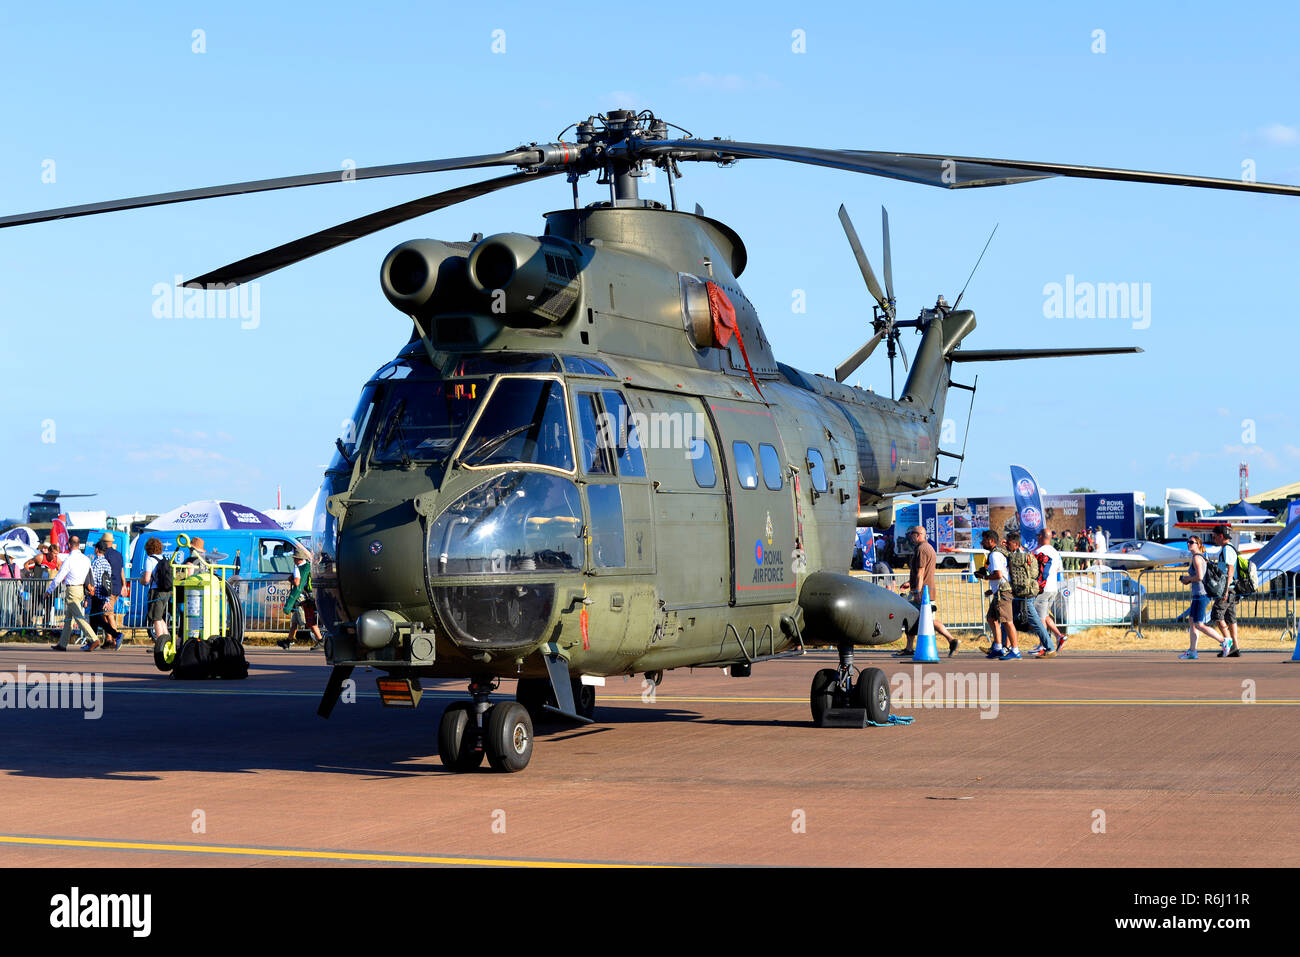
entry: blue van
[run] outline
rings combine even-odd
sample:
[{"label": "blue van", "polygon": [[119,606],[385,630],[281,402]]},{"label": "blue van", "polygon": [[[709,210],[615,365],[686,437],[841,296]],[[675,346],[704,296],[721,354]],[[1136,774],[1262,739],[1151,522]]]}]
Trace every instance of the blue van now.
[{"label": "blue van", "polygon": [[[297,545],[310,551],[310,534],[304,531],[224,530],[157,531],[144,529],[133,542],[128,568],[132,584],[129,606],[124,623],[124,627],[143,628],[147,601],[147,590],[140,581],[145,565],[145,545],[150,538],[157,538],[163,546],[163,554],[170,558],[177,550],[177,536],[203,539],[208,561],[214,564],[237,566],[238,591],[244,611],[245,631],[282,631],[288,628],[288,619],[283,614],[283,604],[289,590],[288,577],[294,566],[293,554]],[[188,557],[188,549],[181,548],[178,561]]]}]

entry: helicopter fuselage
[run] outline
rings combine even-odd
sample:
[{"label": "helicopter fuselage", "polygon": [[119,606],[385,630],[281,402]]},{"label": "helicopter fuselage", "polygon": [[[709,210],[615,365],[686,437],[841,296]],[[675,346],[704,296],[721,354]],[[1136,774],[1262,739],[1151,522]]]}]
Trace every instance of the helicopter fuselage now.
[{"label": "helicopter fuselage", "polygon": [[[856,526],[883,521],[890,496],[931,484],[951,350],[974,321],[946,341],[940,320],[927,332],[900,402],[777,364],[756,313],[735,279],[746,263],[740,238],[716,220],[642,205],[552,212],[544,237],[503,234],[470,245],[418,240],[395,248],[380,274],[385,293],[414,320],[415,332],[396,358],[371,378],[328,472],[315,523],[314,577],[329,659],[335,666],[369,665],[401,676],[544,677],[543,653],[561,656],[572,674],[606,676],[693,666],[744,665],[802,642],[871,644],[892,642],[915,616],[914,607],[887,589],[823,579],[816,597],[803,594],[812,575],[848,571]],[[718,293],[735,310],[731,336],[718,321]]]}]

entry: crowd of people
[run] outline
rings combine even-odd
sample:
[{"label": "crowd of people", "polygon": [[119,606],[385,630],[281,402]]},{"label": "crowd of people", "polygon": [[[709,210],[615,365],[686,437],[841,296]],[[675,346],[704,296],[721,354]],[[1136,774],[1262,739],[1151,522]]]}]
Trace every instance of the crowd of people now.
[{"label": "crowd of people", "polygon": [[[985,619],[993,641],[980,649],[989,659],[1022,659],[1018,638],[1022,632],[1030,632],[1039,640],[1031,658],[1054,658],[1069,639],[1053,618],[1052,609],[1062,589],[1063,573],[1069,566],[1061,551],[1105,551],[1105,533],[1098,527],[1091,536],[1085,531],[1073,539],[1068,532],[1060,536],[1046,528],[1039,530],[1034,548],[1024,549],[1018,532],[1001,539],[995,530],[985,530],[980,543],[988,555],[987,564],[974,574],[986,583],[988,604]],[[1191,588],[1192,606],[1189,616],[1189,648],[1178,657],[1183,660],[1198,659],[1198,635],[1206,635],[1219,645],[1218,657],[1239,657],[1236,605],[1241,593],[1238,587],[1238,551],[1230,542],[1230,529],[1223,525],[1212,532],[1212,544],[1219,549],[1217,559],[1209,562],[1200,537],[1189,539],[1189,568],[1180,581]],[[929,590],[935,635],[947,639],[949,657],[955,652],[960,642],[939,619],[936,580],[937,555],[920,525],[908,529],[907,538],[911,547],[908,582],[899,588],[919,610],[924,587]],[[895,657],[913,657],[919,620],[907,632],[904,648]],[[1209,606],[1209,625],[1203,622]]]}]

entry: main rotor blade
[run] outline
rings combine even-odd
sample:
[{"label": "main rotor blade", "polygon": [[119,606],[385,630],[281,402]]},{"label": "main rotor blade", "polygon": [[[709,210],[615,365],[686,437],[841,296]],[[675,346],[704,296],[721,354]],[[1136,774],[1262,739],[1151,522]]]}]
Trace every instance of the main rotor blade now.
[{"label": "main rotor blade", "polygon": [[884,328],[876,334],[842,363],[835,368],[834,374],[836,382],[844,382],[870,356],[885,334]]},{"label": "main rotor blade", "polygon": [[0,217],[0,228],[130,209],[170,204],[217,197],[346,181],[352,179],[365,179],[504,165],[517,165],[538,160],[541,155],[539,150],[524,149],[501,153],[344,170],[260,180],[149,195],[52,209]]},{"label": "main rotor blade", "polygon": [[892,282],[892,266],[891,249],[888,214],[884,206],[882,207],[883,268],[886,294],[891,301],[895,301],[894,290]]},{"label": "main rotor blade", "polygon": [[869,291],[884,310],[888,311],[888,302],[878,282],[846,209],[843,203],[839,209],[838,215]]},{"label": "main rotor blade", "polygon": [[289,242],[222,267],[184,283],[185,287],[202,288],[212,285],[236,285],[254,279],[381,230],[431,212],[517,184],[550,176],[564,170],[554,169],[531,173],[521,172],[458,187],[379,211]]},{"label": "main rotor blade", "polygon": [[679,161],[723,161],[741,158],[771,158],[841,169],[946,188],[969,188],[1012,184],[1059,176],[1150,183],[1300,196],[1300,186],[1113,168],[1013,160],[895,152],[826,149],[714,140],[688,140],[654,141],[640,145],[637,152],[648,155],[663,151],[673,152]]},{"label": "main rotor blade", "polygon": [[1074,348],[1018,349],[960,350],[952,353],[949,357],[953,362],[1005,361],[1025,359],[1064,357],[1079,357],[1122,354],[1131,354],[1144,352],[1140,347],[1080,347]]}]

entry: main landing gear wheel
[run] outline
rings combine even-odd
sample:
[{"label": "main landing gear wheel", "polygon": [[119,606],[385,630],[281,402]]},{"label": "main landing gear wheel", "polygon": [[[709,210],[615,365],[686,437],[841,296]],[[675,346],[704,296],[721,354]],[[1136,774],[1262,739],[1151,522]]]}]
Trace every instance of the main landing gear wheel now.
[{"label": "main landing gear wheel", "polygon": [[887,680],[883,671],[878,668],[870,668],[860,673],[850,692],[851,707],[866,709],[871,721],[878,724],[887,723],[891,707],[891,699]]},{"label": "main landing gear wheel", "polygon": [[544,709],[546,705],[555,703],[551,690],[549,679],[521,678],[517,682],[516,701],[526,709],[536,725],[545,719],[546,713]]},{"label": "main landing gear wheel", "polygon": [[596,701],[596,686],[583,684],[580,678],[573,678],[572,683],[572,692],[577,714],[581,717],[593,720]]},{"label": "main landing gear wheel", "polygon": [[484,745],[490,765],[495,770],[505,772],[520,771],[528,765],[533,747],[533,725],[526,708],[516,701],[506,701],[493,706],[488,713],[484,735]]},{"label": "main landing gear wheel", "polygon": [[438,738],[439,755],[445,767],[454,772],[465,772],[477,768],[483,760],[484,750],[478,746],[478,735],[471,702],[457,701],[450,704],[444,711],[439,725]]}]

